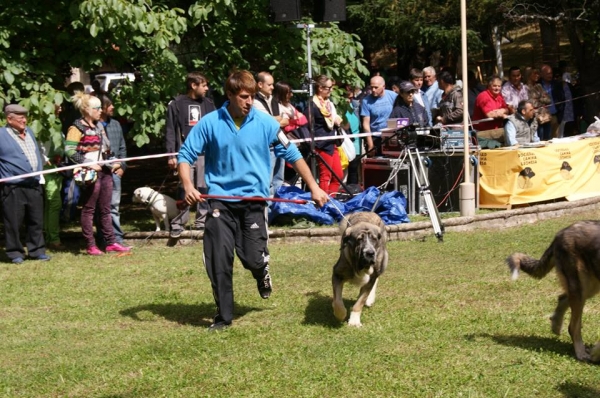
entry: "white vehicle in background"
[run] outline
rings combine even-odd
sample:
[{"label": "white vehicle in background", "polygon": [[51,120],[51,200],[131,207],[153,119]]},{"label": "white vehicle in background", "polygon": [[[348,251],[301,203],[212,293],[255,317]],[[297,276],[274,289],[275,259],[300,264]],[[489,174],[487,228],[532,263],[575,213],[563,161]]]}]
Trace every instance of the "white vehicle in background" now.
[{"label": "white vehicle in background", "polygon": [[135,75],[132,73],[103,73],[95,75],[94,80],[99,80],[101,90],[108,92],[114,90],[118,93],[120,90],[120,85],[124,83],[127,79],[130,83],[131,82],[135,81]]}]

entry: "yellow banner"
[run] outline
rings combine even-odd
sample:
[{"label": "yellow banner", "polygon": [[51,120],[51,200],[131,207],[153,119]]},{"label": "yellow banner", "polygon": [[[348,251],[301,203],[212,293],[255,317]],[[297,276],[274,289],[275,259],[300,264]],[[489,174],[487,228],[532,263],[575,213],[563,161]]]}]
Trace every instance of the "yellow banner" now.
[{"label": "yellow banner", "polygon": [[482,150],[480,154],[480,207],[507,207],[513,205],[538,202],[560,198],[574,200],[587,197],[600,196],[600,138],[590,138],[575,141],[551,144],[544,147],[534,148]]}]

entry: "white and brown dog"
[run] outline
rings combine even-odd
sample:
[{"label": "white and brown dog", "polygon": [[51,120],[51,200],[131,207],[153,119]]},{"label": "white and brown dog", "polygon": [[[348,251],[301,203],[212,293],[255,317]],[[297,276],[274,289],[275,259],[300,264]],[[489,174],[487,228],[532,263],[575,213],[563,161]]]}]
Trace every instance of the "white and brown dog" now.
[{"label": "white and brown dog", "polygon": [[147,206],[151,211],[156,224],[156,232],[161,230],[160,224],[162,220],[164,224],[166,232],[170,230],[170,221],[178,215],[180,211],[177,206],[177,202],[172,198],[166,195],[160,193],[149,187],[142,187],[136,189],[133,194],[133,202],[137,203],[141,203]]}]

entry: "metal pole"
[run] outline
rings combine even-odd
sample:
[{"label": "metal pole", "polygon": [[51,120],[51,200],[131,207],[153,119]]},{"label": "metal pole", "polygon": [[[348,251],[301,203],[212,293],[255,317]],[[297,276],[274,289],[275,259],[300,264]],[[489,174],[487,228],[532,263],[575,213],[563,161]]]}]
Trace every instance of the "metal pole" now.
[{"label": "metal pole", "polygon": [[463,118],[464,148],[464,182],[460,186],[459,192],[460,202],[460,212],[461,216],[475,216],[475,184],[470,181],[471,170],[470,157],[469,116],[468,109],[468,63],[467,36],[466,0],[461,0],[460,4],[461,10],[461,39],[463,94],[463,105],[464,109]]},{"label": "metal pole", "polygon": [[306,32],[307,60],[307,69],[308,97],[308,123],[310,134],[310,154],[311,152],[310,161],[311,174],[316,178],[317,174],[316,165],[316,160],[314,155],[315,151],[314,133],[313,116],[313,95],[314,86],[313,88],[312,70],[311,47],[311,30],[316,25],[310,24],[304,24],[303,26]]}]

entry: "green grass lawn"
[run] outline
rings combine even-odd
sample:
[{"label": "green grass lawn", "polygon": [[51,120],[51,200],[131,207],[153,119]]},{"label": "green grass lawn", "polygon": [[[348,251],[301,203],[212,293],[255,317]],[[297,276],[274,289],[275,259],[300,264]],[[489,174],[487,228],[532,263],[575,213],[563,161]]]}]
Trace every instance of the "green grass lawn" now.
[{"label": "green grass lawn", "polygon": [[[210,286],[202,264],[201,244],[172,247],[138,244],[131,256],[88,257],[73,246],[73,252],[53,253],[52,261],[0,265],[0,397],[479,397],[600,397],[600,367],[576,361],[566,327],[559,337],[551,335],[548,316],[553,310],[559,289],[554,273],[539,282],[525,275],[513,283],[503,259],[516,250],[539,257],[557,230],[578,219],[595,217],[593,213],[494,232],[447,233],[442,244],[432,236],[423,242],[390,242],[390,266],[380,281],[376,305],[362,313],[363,328],[351,328],[334,320],[331,307],[331,269],[338,256],[338,244],[271,244],[274,293],[268,301],[260,298],[251,274],[235,263],[236,318],[231,329],[215,334],[206,330],[215,311]],[[584,310],[584,339],[588,345],[600,339],[600,300],[591,299]],[[348,308],[357,296],[357,288],[347,285],[344,294]]]}]

